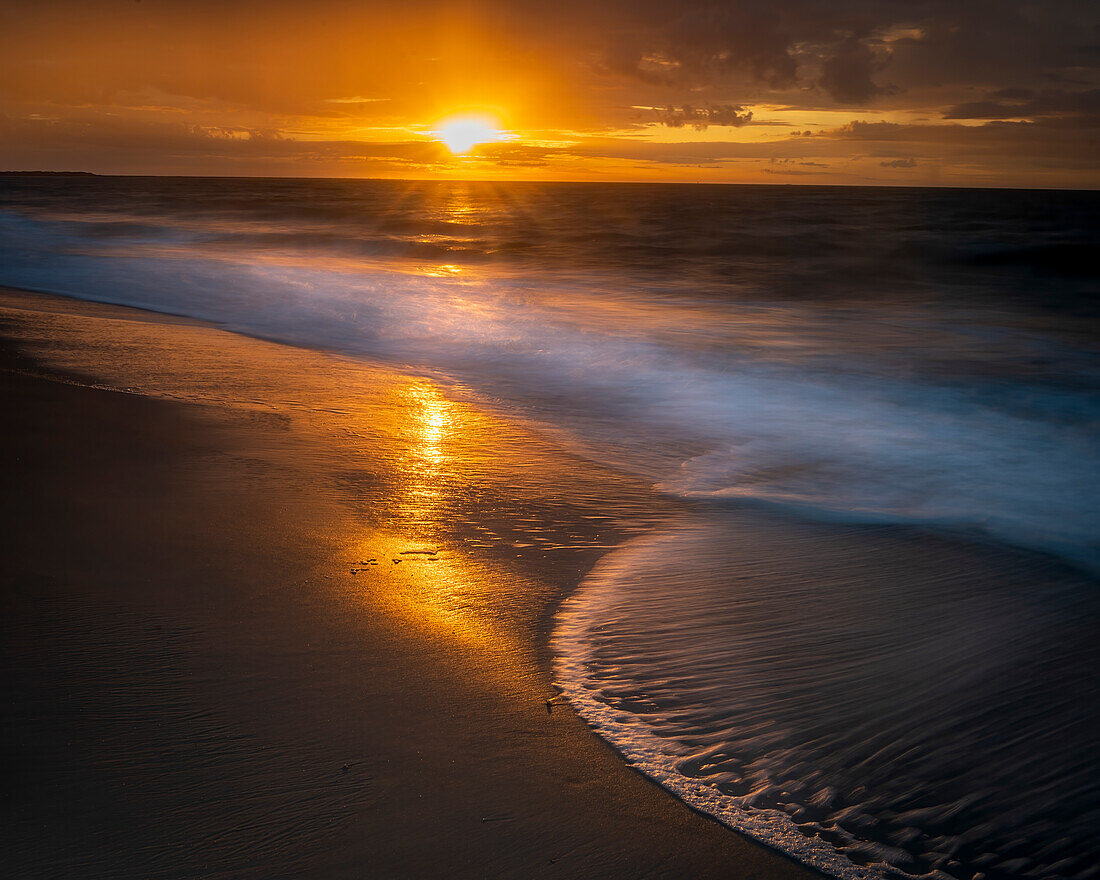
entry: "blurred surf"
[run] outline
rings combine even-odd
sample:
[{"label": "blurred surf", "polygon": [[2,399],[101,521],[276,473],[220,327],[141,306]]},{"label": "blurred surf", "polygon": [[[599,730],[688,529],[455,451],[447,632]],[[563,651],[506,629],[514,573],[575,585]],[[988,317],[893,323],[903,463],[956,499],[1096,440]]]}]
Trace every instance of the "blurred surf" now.
[{"label": "blurred surf", "polygon": [[0,183],[0,283],[210,319],[246,333],[392,360],[451,379],[514,412],[538,419],[597,456],[650,477],[668,492],[795,506],[812,515],[939,524],[1057,553],[1087,567],[1100,565],[1100,450],[1094,441],[1100,410],[1100,365],[1096,345],[1096,274],[1086,254],[1100,244],[1093,193],[760,187],[408,183],[404,182],[99,178],[7,179]]}]

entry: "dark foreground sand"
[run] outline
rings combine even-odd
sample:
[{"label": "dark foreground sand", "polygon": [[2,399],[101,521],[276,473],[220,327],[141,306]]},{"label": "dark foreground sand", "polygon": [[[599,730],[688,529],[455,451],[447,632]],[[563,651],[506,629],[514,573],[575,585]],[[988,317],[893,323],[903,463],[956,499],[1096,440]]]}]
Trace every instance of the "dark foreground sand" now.
[{"label": "dark foreground sand", "polygon": [[418,380],[331,356],[245,339],[194,323],[10,291],[0,298],[3,496],[2,546],[3,748],[6,770],[0,873],[4,878],[320,877],[798,877],[811,873],[696,814],[630,769],[560,702],[548,715],[544,700],[552,692],[546,643],[553,610],[606,547],[672,513],[640,485],[585,463]]}]

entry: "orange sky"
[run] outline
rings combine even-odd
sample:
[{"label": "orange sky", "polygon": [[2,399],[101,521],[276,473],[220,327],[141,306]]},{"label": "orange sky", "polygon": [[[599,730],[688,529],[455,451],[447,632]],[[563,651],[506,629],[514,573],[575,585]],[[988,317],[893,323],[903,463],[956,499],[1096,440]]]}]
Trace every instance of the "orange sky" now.
[{"label": "orange sky", "polygon": [[[0,4],[0,169],[93,170],[103,173],[514,179],[628,180],[1096,187],[1100,120],[1100,17],[1095,4],[1058,0],[1045,3],[836,0],[834,4],[797,0],[726,2],[452,2],[185,2],[169,0],[54,2]],[[436,137],[442,119],[469,112],[490,116],[509,136],[454,157]]]}]

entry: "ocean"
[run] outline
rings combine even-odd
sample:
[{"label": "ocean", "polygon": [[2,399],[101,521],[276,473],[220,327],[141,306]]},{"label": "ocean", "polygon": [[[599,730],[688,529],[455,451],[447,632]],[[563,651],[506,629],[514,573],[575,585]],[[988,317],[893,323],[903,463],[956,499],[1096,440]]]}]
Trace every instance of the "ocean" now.
[{"label": "ocean", "polygon": [[1081,192],[808,187],[75,177],[0,177],[0,284],[205,319],[241,333],[376,360],[441,381],[454,394],[531,425],[578,453],[649,481],[657,492],[685,500],[683,519],[610,552],[562,608],[554,641],[559,683],[580,713],[635,766],[699,810],[839,877],[1084,878],[1100,874],[1100,787],[1096,578],[1100,570],[1100,315],[1098,194]]}]

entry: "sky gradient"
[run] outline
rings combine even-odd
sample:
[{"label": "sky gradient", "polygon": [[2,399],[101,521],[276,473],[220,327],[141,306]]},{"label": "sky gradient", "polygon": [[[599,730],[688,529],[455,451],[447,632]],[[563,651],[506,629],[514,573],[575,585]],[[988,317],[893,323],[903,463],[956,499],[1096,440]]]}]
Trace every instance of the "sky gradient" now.
[{"label": "sky gradient", "polygon": [[[577,180],[605,180],[1070,187],[1100,187],[1096,158],[1100,120],[1100,4],[1079,1],[885,0],[694,2],[400,2],[180,2],[149,0],[22,3],[0,0],[0,169],[87,170],[99,173]],[[506,136],[453,156],[436,134],[444,121],[470,112],[491,118]]]}]

